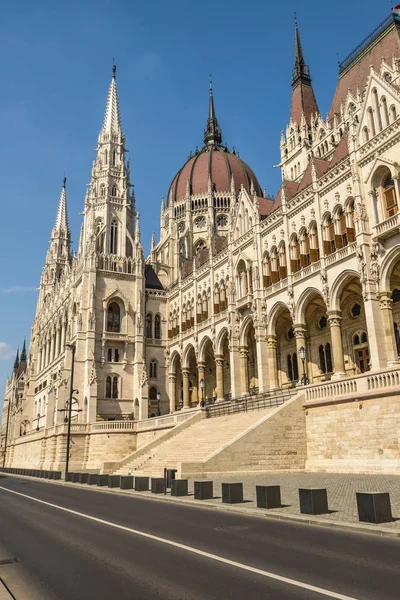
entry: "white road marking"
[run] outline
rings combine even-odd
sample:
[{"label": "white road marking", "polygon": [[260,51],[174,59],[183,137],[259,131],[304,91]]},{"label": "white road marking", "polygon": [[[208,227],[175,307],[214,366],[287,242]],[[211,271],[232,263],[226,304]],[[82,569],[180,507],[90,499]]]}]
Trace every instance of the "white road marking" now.
[{"label": "white road marking", "polygon": [[138,530],[124,526],[64,507],[0,486],[0,489],[10,493],[18,495],[62,511],[70,513],[95,522],[102,524],[149,539],[210,559],[225,564],[235,567],[239,569],[260,575],[264,577],[314,592],[338,600],[358,600],[358,599],[344,595],[282,576],[244,564],[224,558],[220,556],[203,551],[196,548]]}]

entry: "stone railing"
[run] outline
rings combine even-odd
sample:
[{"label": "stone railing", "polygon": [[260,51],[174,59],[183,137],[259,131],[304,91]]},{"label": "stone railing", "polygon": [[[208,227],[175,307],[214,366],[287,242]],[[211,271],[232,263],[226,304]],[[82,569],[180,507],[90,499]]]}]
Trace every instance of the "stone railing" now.
[{"label": "stone railing", "polygon": [[151,429],[158,427],[173,427],[178,424],[186,420],[191,417],[195,413],[199,412],[199,409],[192,409],[180,412],[162,416],[150,418],[148,419],[135,422],[136,424],[136,431],[140,432],[139,431]]},{"label": "stone railing", "polygon": [[331,400],[334,401],[344,396],[357,395],[362,399],[363,395],[376,390],[395,388],[400,386],[400,368],[395,367],[378,372],[368,372],[358,375],[316,385],[309,385],[306,389],[306,403],[311,403],[315,401]]},{"label": "stone railing", "polygon": [[342,248],[337,250],[331,254],[326,257],[326,265],[328,266],[335,263],[340,261],[354,253],[355,253],[356,249],[356,242],[352,242],[352,243],[347,245]]},{"label": "stone railing", "polygon": [[106,432],[111,431],[113,432],[118,431],[133,431],[137,429],[137,421],[124,421],[108,421],[98,422],[90,424],[90,433],[97,432]]},{"label": "stone railing", "polygon": [[400,220],[400,213],[398,213],[381,222],[374,226],[373,227],[373,237],[380,237],[384,238],[389,236],[393,231],[391,230],[397,230],[394,232],[399,232]]}]

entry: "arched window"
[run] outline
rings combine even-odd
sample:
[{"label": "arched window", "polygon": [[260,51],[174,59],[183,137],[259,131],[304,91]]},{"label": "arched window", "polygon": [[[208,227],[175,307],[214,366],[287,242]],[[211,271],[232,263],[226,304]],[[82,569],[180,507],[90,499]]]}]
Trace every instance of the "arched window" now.
[{"label": "arched window", "polygon": [[383,109],[384,119],[385,126],[388,126],[389,124],[389,111],[388,109],[386,97],[382,97],[381,100],[382,105]]},{"label": "arched window", "polygon": [[113,151],[112,156],[112,165],[115,166],[116,164],[116,151]]},{"label": "arched window", "polygon": [[336,251],[334,225],[332,220],[329,215],[325,220],[323,229],[324,235],[324,251],[325,257]]},{"label": "arched window", "polygon": [[149,312],[146,317],[146,337],[148,338],[152,338],[153,336],[153,321],[152,316]]},{"label": "arched window", "polygon": [[363,142],[366,143],[369,141],[369,134],[367,126],[364,126],[363,131]]},{"label": "arched window", "polygon": [[270,263],[271,261],[271,279],[272,283],[277,283],[280,279],[279,261],[279,257],[276,248],[271,249]]},{"label": "arched window", "polygon": [[400,355],[400,335],[398,323],[394,322],[394,328],[395,338],[396,342],[397,354]]},{"label": "arched window", "polygon": [[336,214],[335,219],[335,228],[334,226],[335,233],[334,237],[335,243],[335,248],[339,249],[347,245],[348,245],[346,223],[345,214],[341,208]]},{"label": "arched window", "polygon": [[333,372],[333,365],[332,360],[331,347],[330,343],[326,343],[325,348],[325,352],[326,362],[327,372],[329,373]]},{"label": "arched window", "polygon": [[354,214],[354,200],[350,200],[346,206],[345,217],[345,222],[347,239],[348,243],[352,243],[355,241],[355,237]]},{"label": "arched window", "polygon": [[287,273],[286,254],[286,248],[285,243],[282,243],[279,248],[279,271],[280,279],[283,279],[287,277]]},{"label": "arched window", "polygon": [[106,391],[105,396],[106,398],[110,398],[112,397],[111,393],[112,387],[112,380],[111,376],[108,376],[106,379]]},{"label": "arched window", "polygon": [[105,149],[104,154],[104,164],[107,165],[108,163],[108,151],[109,150]]},{"label": "arched window", "polygon": [[300,268],[301,266],[300,259],[300,250],[298,241],[297,236],[294,236],[291,241],[290,244],[291,272],[293,273],[297,272]]},{"label": "arched window", "polygon": [[118,377],[116,376],[114,376],[112,382],[112,397],[113,399],[117,399],[119,397],[118,392]]},{"label": "arched window", "polygon": [[111,189],[111,195],[112,197],[116,197],[117,195],[117,189],[115,184],[114,184]]},{"label": "arched window", "polygon": [[100,195],[101,197],[105,197],[106,193],[105,192],[105,187],[104,183],[100,185]]},{"label": "arched window", "polygon": [[263,260],[263,284],[265,288],[271,285],[272,281],[271,272],[271,262],[269,256],[270,255],[266,252],[264,255]]},{"label": "arched window", "polygon": [[319,356],[320,368],[321,372],[325,374],[327,372],[324,347],[325,346],[321,345],[319,347]]},{"label": "arched window", "polygon": [[110,238],[110,253],[113,254],[117,254],[118,250],[118,223],[116,219],[113,219],[111,223]]},{"label": "arched window", "polygon": [[154,359],[150,362],[150,366],[149,373],[151,379],[157,379],[158,374],[157,371],[158,370],[157,367],[158,367],[157,363]]},{"label": "arched window", "polygon": [[317,229],[315,224],[310,227],[309,236],[310,254],[310,258],[311,262],[316,262],[320,259],[320,255],[318,237]]},{"label": "arched window", "polygon": [[112,302],[108,307],[107,320],[107,331],[112,332],[120,332],[120,307],[116,302]]},{"label": "arched window", "polygon": [[293,372],[292,357],[290,353],[287,357],[288,379],[289,378],[290,381],[293,381]]},{"label": "arched window", "polygon": [[238,294],[238,298],[244,298],[248,293],[248,283],[246,266],[245,261],[241,260],[238,265],[237,270]]},{"label": "arched window", "polygon": [[375,87],[372,91],[373,100],[375,112],[377,120],[377,129],[379,133],[382,129],[382,122],[381,118],[379,102],[377,90]]},{"label": "arched window", "polygon": [[391,122],[394,122],[396,119],[397,118],[396,109],[394,105],[393,104],[390,108],[390,116]]},{"label": "arched window", "polygon": [[310,240],[307,232],[303,231],[300,238],[300,266],[303,268],[311,264],[310,245]]},{"label": "arched window", "polygon": [[370,370],[369,357],[368,337],[366,332],[358,332],[353,336],[354,356],[357,369],[358,373],[363,373]]},{"label": "arched window", "polygon": [[157,339],[161,339],[161,317],[158,313],[155,317],[154,322],[154,338]]},{"label": "arched window", "polygon": [[293,353],[292,357],[293,371],[293,375],[294,381],[298,381],[299,379],[298,365],[297,354],[295,353]]},{"label": "arched window", "polygon": [[396,193],[395,189],[394,182],[390,174],[386,178],[383,184],[383,193],[384,197],[385,213],[387,219],[392,216],[398,212],[398,207]]},{"label": "arched window", "polygon": [[371,131],[371,135],[373,138],[376,134],[376,132],[374,118],[373,112],[371,107],[369,107],[367,111],[367,117],[369,129],[370,133]]}]

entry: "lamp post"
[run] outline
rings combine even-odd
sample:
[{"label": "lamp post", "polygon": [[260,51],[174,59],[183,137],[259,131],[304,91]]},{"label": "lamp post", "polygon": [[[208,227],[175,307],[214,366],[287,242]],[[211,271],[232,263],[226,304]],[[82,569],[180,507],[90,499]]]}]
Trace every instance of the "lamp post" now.
[{"label": "lamp post", "polygon": [[5,467],[6,455],[8,438],[8,434],[10,417],[10,412],[12,396],[14,396],[15,392],[15,383],[13,386],[13,393],[11,397],[10,397],[8,401],[7,418],[4,449],[3,460],[3,468]]},{"label": "lamp post", "polygon": [[72,356],[70,382],[69,404],[68,409],[68,419],[67,440],[66,459],[66,463],[65,480],[67,480],[67,476],[69,467],[69,456],[70,444],[71,428],[72,406],[73,394],[74,390],[73,385],[74,370],[75,356],[76,347],[75,344],[66,344],[71,350]]},{"label": "lamp post", "polygon": [[200,381],[200,385],[202,398],[201,403],[201,408],[204,408],[205,406],[204,394],[205,386],[205,382],[203,378]]},{"label": "lamp post", "polygon": [[160,392],[157,392],[157,396],[155,397],[157,397],[158,407],[158,416],[162,415],[161,414],[160,406],[161,396]]},{"label": "lamp post", "polygon": [[301,383],[303,385],[307,385],[309,382],[305,369],[305,365],[306,351],[303,345],[299,350],[300,358],[302,362],[303,372]]}]

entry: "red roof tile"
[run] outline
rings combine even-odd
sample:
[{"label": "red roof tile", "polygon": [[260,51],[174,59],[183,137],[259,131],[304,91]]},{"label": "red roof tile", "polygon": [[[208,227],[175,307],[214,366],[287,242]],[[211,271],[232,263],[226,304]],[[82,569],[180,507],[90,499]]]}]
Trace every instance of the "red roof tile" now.
[{"label": "red roof tile", "polygon": [[301,82],[292,90],[291,114],[290,112],[291,119],[299,125],[300,125],[301,121],[302,112],[304,112],[307,123],[310,123],[312,115],[319,112],[312,85],[302,82]]}]

